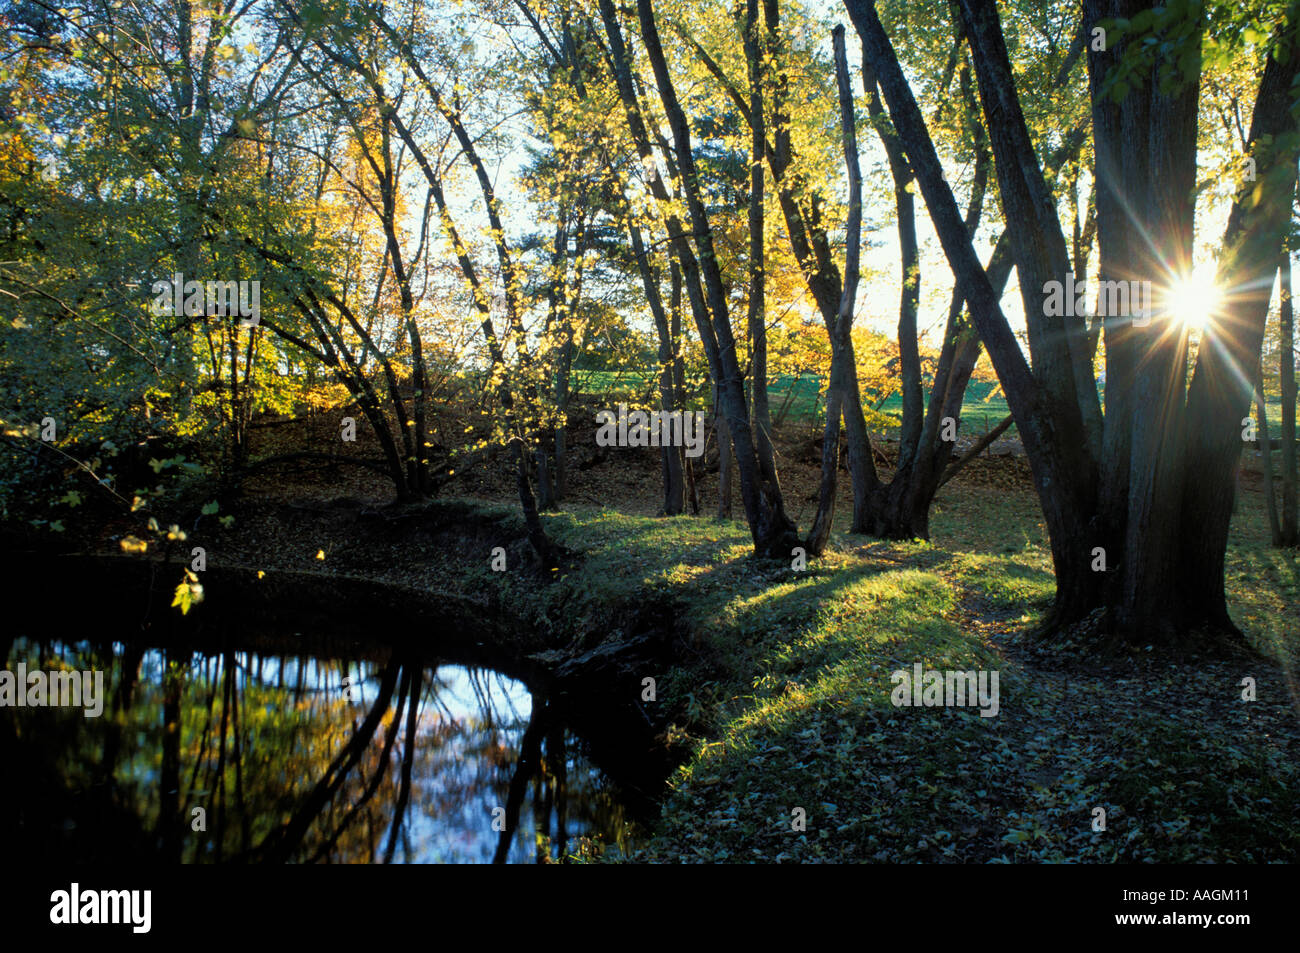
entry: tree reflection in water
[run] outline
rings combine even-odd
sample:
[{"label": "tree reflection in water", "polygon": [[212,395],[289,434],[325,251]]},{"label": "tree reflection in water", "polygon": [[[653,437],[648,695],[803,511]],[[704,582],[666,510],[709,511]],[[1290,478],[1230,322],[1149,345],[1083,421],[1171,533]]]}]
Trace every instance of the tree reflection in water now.
[{"label": "tree reflection in water", "polygon": [[193,653],[118,643],[106,648],[18,639],[6,647],[8,668],[104,669],[107,698],[102,718],[86,719],[81,709],[0,708],[0,756],[7,767],[3,816],[15,846],[38,847],[66,860],[103,861],[151,853],[162,862],[544,862],[563,858],[581,837],[626,850],[637,830],[615,786],[587,761],[544,697],[496,671],[415,660],[341,660],[245,652]]}]

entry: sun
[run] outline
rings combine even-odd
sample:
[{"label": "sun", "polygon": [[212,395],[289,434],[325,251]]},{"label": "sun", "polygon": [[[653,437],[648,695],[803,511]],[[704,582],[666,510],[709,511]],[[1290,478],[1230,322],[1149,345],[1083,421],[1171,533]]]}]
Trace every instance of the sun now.
[{"label": "sun", "polygon": [[1179,321],[1187,328],[1202,331],[1206,329],[1218,313],[1222,300],[1222,295],[1215,281],[1213,271],[1198,267],[1171,284],[1166,293],[1166,304],[1173,318]]}]

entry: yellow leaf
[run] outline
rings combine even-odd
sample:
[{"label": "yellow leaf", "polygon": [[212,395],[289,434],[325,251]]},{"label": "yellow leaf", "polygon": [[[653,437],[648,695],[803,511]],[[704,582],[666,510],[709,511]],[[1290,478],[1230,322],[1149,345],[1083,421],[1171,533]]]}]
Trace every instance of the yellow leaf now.
[{"label": "yellow leaf", "polygon": [[147,549],[147,542],[143,541],[132,535],[128,535],[121,540],[119,544],[123,551],[129,553],[144,553]]},{"label": "yellow leaf", "polygon": [[187,615],[191,604],[191,592],[190,587],[187,582],[183,582],[176,587],[171,607],[180,607],[183,615]]}]

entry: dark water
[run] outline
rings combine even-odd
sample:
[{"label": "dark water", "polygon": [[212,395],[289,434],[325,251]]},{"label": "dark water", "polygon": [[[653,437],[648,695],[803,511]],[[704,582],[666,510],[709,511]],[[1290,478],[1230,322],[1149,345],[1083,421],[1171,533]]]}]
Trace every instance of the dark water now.
[{"label": "dark water", "polygon": [[283,652],[169,650],[139,643],[40,642],[20,637],[7,646],[6,668],[103,671],[103,714],[90,718],[74,707],[0,707],[0,762],[3,766],[0,829],[10,828],[6,844],[66,861],[212,862],[542,862],[594,843],[599,850],[627,850],[639,834],[634,800],[584,757],[584,746],[554,714],[549,700],[499,672],[456,664],[329,658]]}]

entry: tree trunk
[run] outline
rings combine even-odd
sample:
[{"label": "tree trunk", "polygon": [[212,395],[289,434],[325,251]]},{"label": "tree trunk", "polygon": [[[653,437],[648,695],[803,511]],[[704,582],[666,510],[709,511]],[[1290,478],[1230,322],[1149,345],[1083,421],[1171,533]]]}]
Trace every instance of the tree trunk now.
[{"label": "tree trunk", "polygon": [[546,445],[546,431],[542,430],[539,434],[538,444],[534,451],[537,479],[536,504],[540,511],[555,511],[558,507],[549,461],[550,457]]},{"label": "tree trunk", "polygon": [[552,436],[554,443],[554,470],[553,481],[554,495],[557,502],[561,502],[567,497],[567,432],[565,426],[562,424],[554,428]]},{"label": "tree trunk", "polygon": [[772,428],[768,386],[768,375],[765,298],[765,220],[764,211],[765,191],[764,162],[766,138],[763,108],[766,70],[759,41],[758,0],[747,0],[744,39],[749,71],[751,124],[750,187],[748,215],[749,237],[748,288],[748,330],[751,346],[753,417],[756,450],[764,496],[780,501],[781,495],[772,440]]},{"label": "tree trunk", "polygon": [[715,385],[714,392],[714,419],[718,450],[718,497],[717,520],[730,520],[732,516],[733,453],[729,427],[723,410],[719,393]]},{"label": "tree trunk", "polygon": [[[787,106],[789,79],[784,60],[786,46],[781,24],[779,0],[763,0],[767,56],[772,65],[772,111],[774,128],[770,143],[765,142],[768,163],[777,192],[792,250],[820,312],[834,353],[835,329],[844,292],[841,277],[831,252],[829,237],[820,221],[821,198],[816,186],[798,173],[791,134],[792,123]],[[848,444],[847,457],[854,501],[850,532],[866,532],[871,495],[879,486],[861,394],[851,336],[840,345],[845,349],[841,371],[842,386],[840,411]],[[743,100],[738,104],[751,125],[761,120]]]},{"label": "tree trunk", "polygon": [[516,484],[529,540],[544,569],[553,569],[559,567],[558,555],[546,534],[540,518],[538,505],[531,484],[528,471],[529,456],[521,438],[516,437],[513,441],[516,470]]},{"label": "tree trunk", "polygon": [[[664,514],[670,516],[679,515],[684,511],[685,493],[683,470],[683,447],[669,445],[661,438],[661,450],[664,491]],[[660,330],[659,353],[659,364],[660,405],[666,416],[678,409],[674,374],[674,350],[671,332],[666,323]]]},{"label": "tree trunk", "polygon": [[[1089,567],[1080,543],[1087,541],[1087,506],[1078,489],[1079,474],[1089,470],[1083,448],[1075,443],[1072,451],[1067,433],[1057,429],[1048,411],[1050,407],[1009,326],[986,273],[976,257],[922,116],[872,4],[866,0],[845,0],[874,69],[896,130],[905,144],[910,161],[950,265],[970,307],[971,314],[993,362],[1026,447],[1049,530],[1058,580],[1080,578],[1076,569]],[[1090,594],[1058,586],[1057,609],[1071,613],[1090,605]]]},{"label": "tree trunk", "polygon": [[832,364],[826,402],[827,407],[818,508],[804,546],[809,556],[818,556],[823,553],[831,531],[836,503],[840,417],[849,388],[848,362],[854,359],[850,340],[859,275],[862,209],[860,172],[852,89],[848,73],[843,26],[837,25],[833,32],[833,47],[839,96],[841,136],[849,186],[849,200],[846,227],[846,251],[844,279],[836,321],[831,338]]},{"label": "tree trunk", "polygon": [[[1233,635],[1238,632],[1227,611],[1224,563],[1235,488],[1234,477],[1242,449],[1241,420],[1248,414],[1252,389],[1243,368],[1253,368],[1259,360],[1277,256],[1289,220],[1296,179],[1295,119],[1291,113],[1291,92],[1300,64],[1293,51],[1284,64],[1269,56],[1254,107],[1249,138],[1265,189],[1257,201],[1255,183],[1245,183],[1231,209],[1222,244],[1217,283],[1220,288],[1244,289],[1230,297],[1223,317],[1213,323],[1203,336],[1188,396],[1186,472],[1196,476],[1188,481],[1182,507],[1181,606],[1188,621],[1206,620],[1207,625]],[[1290,3],[1278,29],[1278,36],[1289,36],[1295,29],[1299,4]]]},{"label": "tree trunk", "polygon": [[[682,350],[682,279],[681,270],[676,258],[670,258],[670,335],[673,351],[672,371],[673,375],[673,409],[686,412],[685,366]],[[700,515],[700,503],[692,459],[685,455],[685,447],[677,449],[685,478],[685,493],[690,502],[692,515]]]},{"label": "tree trunk", "polygon": [[[952,442],[945,442],[947,418],[958,421],[967,383],[979,354],[978,337],[959,329],[964,303],[959,284],[954,287],[943,346],[934,379],[928,412],[923,410],[921,373],[917,335],[920,281],[913,197],[909,188],[913,177],[902,142],[889,126],[879,99],[876,80],[868,57],[863,58],[863,80],[869,114],[885,149],[895,187],[902,275],[897,339],[899,343],[904,405],[899,452],[893,476],[888,484],[879,484],[872,490],[863,531],[887,539],[929,539],[928,512],[952,451]],[[988,148],[971,87],[969,67],[963,66],[960,75],[967,125],[976,146],[976,169],[965,222],[967,234],[974,238],[982,213],[989,168]],[[1011,266],[1005,231],[996,246],[989,274],[996,294],[1000,295]]]},{"label": "tree trunk", "polygon": [[[675,376],[674,341],[668,318],[663,306],[659,278],[651,266],[640,227],[629,212],[626,223],[631,244],[658,337],[660,408],[669,412],[677,408]],[[664,515],[678,515],[683,511],[684,495],[682,472],[682,448],[663,445],[661,449],[661,463],[664,493]]]},{"label": "tree trunk", "polygon": [[1258,419],[1258,434],[1255,444],[1260,461],[1267,516],[1270,532],[1270,539],[1273,546],[1281,546],[1281,528],[1274,485],[1271,448],[1261,363],[1255,377],[1255,392],[1256,412]]},{"label": "tree trunk", "polygon": [[1291,271],[1290,250],[1284,246],[1279,265],[1280,304],[1279,309],[1279,375],[1282,407],[1280,424],[1282,503],[1280,544],[1289,547],[1300,545],[1300,530],[1297,525],[1297,482],[1296,413],[1297,393],[1295,373],[1295,348],[1293,304],[1291,290]]}]

